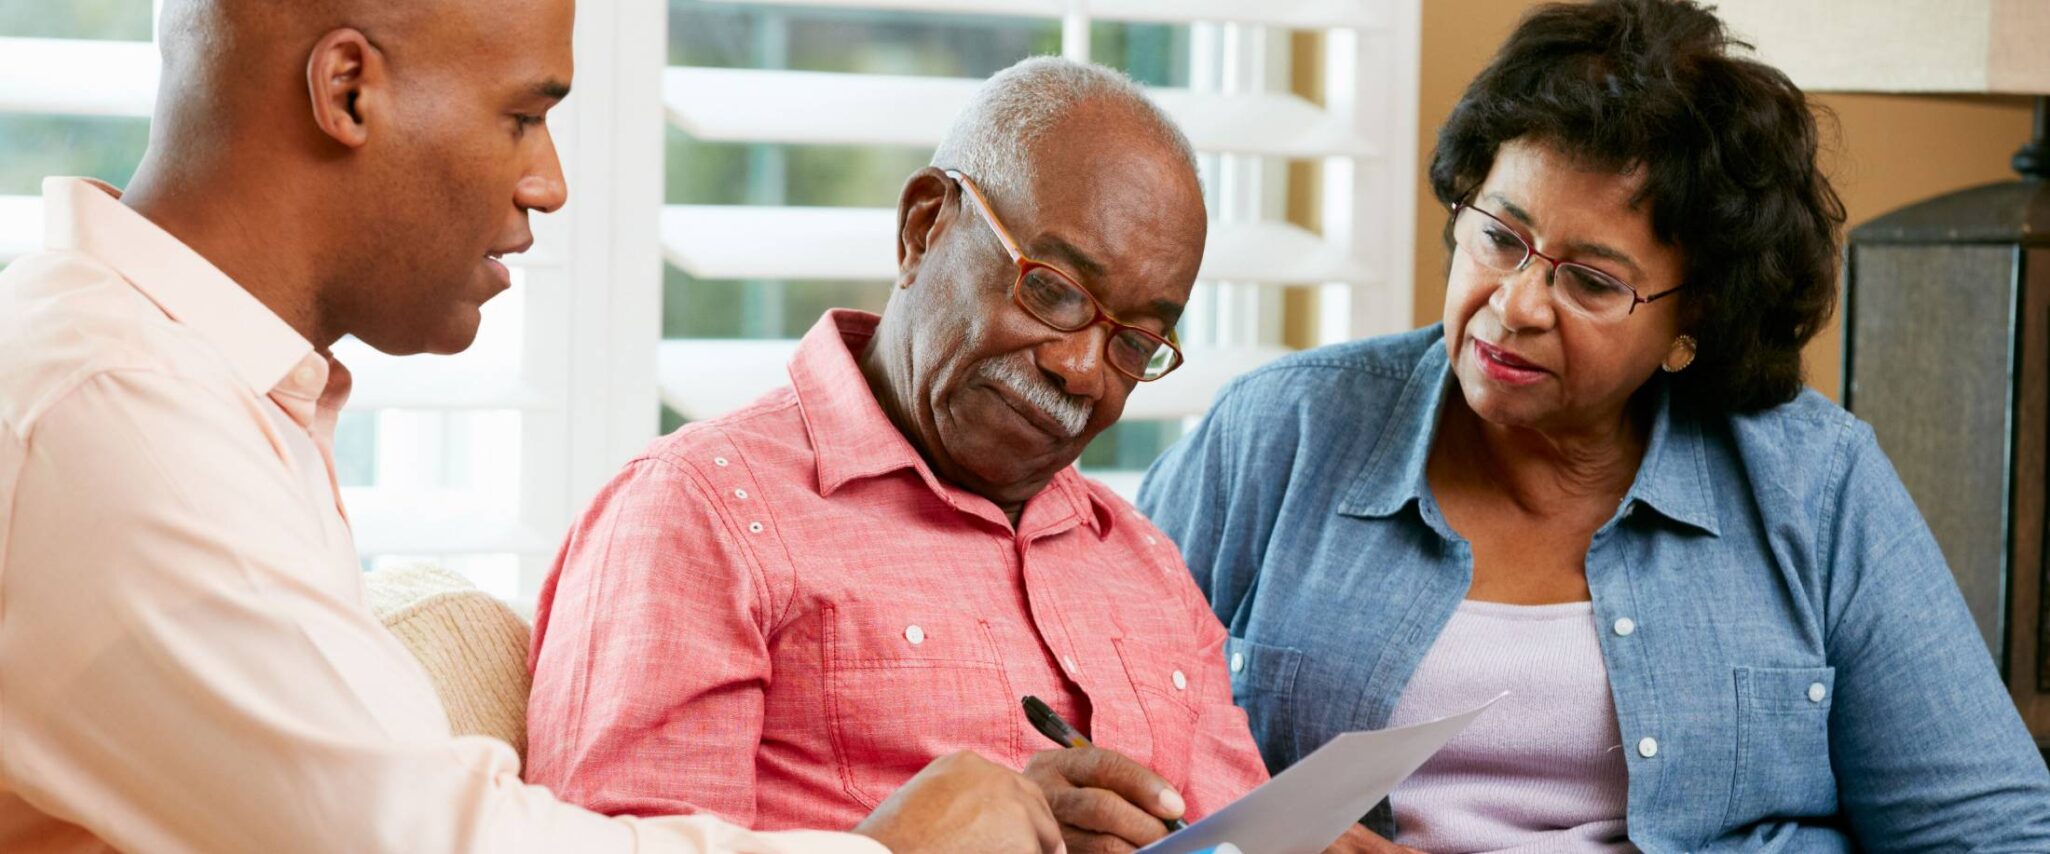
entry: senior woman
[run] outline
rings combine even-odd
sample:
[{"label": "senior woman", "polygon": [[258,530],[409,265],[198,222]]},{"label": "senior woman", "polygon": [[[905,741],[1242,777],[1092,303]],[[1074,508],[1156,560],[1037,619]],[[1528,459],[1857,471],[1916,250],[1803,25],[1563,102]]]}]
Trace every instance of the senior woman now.
[{"label": "senior woman", "polygon": [[1235,381],[1196,431],[1155,465],[1141,491],[1141,507],[1175,539],[1231,636],[1225,651],[1234,689],[1271,768],[1279,771],[1338,733],[1434,719],[1511,691],[1365,820],[1380,835],[1426,850],[1741,850],[1958,849],[2050,852],[2050,776],[2002,686],[1937,546],[1867,426],[1800,384],[1799,353],[1832,309],[1841,205],[1816,164],[1817,128],[1800,92],[1778,71],[1729,53],[1733,43],[1715,16],[1691,3],[1621,0],[1535,10],[1469,88],[1440,134],[1430,182],[1451,213],[1449,286],[1440,327],[1299,353]]}]

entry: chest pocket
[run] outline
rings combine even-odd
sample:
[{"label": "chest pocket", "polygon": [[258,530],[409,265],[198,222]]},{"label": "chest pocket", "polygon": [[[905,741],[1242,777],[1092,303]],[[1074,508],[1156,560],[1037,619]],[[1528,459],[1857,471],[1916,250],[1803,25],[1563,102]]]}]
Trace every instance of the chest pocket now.
[{"label": "chest pocket", "polygon": [[1278,769],[1293,763],[1300,755],[1294,741],[1295,726],[1293,702],[1294,687],[1303,654],[1296,649],[1251,641],[1235,636],[1228,636],[1224,651],[1234,702],[1248,714],[1251,730],[1269,769]]},{"label": "chest pocket", "polygon": [[1829,716],[1834,697],[1834,668],[1738,668],[1734,669],[1737,704],[1737,759],[1725,826],[1744,827],[1768,818],[1830,815],[1837,811],[1837,792],[1829,752]]},{"label": "chest pocket", "polygon": [[[1207,687],[1204,682],[1215,668],[1215,662],[1128,636],[1116,641],[1123,666],[1144,714],[1151,737],[1150,753],[1144,760],[1156,773],[1177,786],[1186,785],[1203,692]],[[1136,745],[1122,745],[1124,752],[1132,753]]]},{"label": "chest pocket", "polygon": [[837,772],[847,793],[871,810],[933,759],[958,750],[996,751],[991,739],[1011,732],[1016,700],[1005,682],[988,627],[973,615],[909,609],[884,603],[849,602],[826,608],[823,639],[828,686],[822,693]]}]

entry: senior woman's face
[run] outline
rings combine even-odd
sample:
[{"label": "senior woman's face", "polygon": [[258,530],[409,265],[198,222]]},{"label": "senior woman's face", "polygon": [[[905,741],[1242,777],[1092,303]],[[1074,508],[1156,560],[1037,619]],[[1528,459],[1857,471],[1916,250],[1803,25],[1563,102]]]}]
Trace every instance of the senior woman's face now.
[{"label": "senior woman's face", "polygon": [[[1479,263],[1464,243],[1453,249],[1444,314],[1447,345],[1462,394],[1473,411],[1491,423],[1554,432],[1598,430],[1619,417],[1632,394],[1658,370],[1678,334],[1677,303],[1686,293],[1635,307],[1634,312],[1611,319],[1594,319],[1555,296],[1552,264],[1535,256],[1521,271],[1499,272]],[[1502,146],[1485,181],[1469,204],[1496,217],[1542,254],[1596,268],[1648,296],[1680,285],[1683,265],[1678,251],[1655,238],[1647,210],[1631,204],[1640,183],[1636,175],[1588,170],[1544,143],[1519,138]],[[1490,224],[1495,239],[1506,237]]]}]

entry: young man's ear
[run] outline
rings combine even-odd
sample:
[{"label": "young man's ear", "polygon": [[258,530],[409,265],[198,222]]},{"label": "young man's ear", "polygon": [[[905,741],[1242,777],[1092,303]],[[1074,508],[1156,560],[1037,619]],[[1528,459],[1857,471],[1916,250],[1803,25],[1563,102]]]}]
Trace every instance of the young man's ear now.
[{"label": "young man's ear", "polygon": [[938,168],[926,167],[913,174],[902,191],[898,208],[897,232],[898,288],[909,288],[913,282],[924,257],[950,217],[956,190],[954,181]]},{"label": "young man's ear", "polygon": [[317,42],[309,56],[306,73],[313,118],[323,133],[346,147],[359,148],[369,139],[369,118],[383,107],[385,72],[382,55],[360,30],[343,28],[329,32]]}]

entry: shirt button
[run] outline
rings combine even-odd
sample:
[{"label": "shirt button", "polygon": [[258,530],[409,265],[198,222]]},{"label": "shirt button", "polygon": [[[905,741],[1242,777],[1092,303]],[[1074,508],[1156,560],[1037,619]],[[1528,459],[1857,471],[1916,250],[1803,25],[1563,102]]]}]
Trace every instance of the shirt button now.
[{"label": "shirt button", "polygon": [[302,364],[293,373],[293,377],[296,383],[300,385],[309,385],[313,383],[315,379],[315,370],[311,364]]},{"label": "shirt button", "polygon": [[925,631],[919,626],[914,624],[907,627],[904,632],[904,636],[911,644],[915,645],[922,644],[925,639]]},{"label": "shirt button", "polygon": [[752,533],[759,534],[765,530],[765,526],[758,521],[749,523],[748,530]]},{"label": "shirt button", "polygon": [[720,467],[725,467],[729,465],[728,459],[722,456],[720,457],[714,457],[714,464]]},{"label": "shirt button", "polygon": [[1232,672],[1241,672],[1244,667],[1244,658],[1242,653],[1233,653],[1230,659],[1229,667]]},{"label": "shirt button", "polygon": [[1824,685],[1818,682],[1811,684],[1807,692],[1808,699],[1813,703],[1820,703],[1826,696],[1826,689]]},{"label": "shirt button", "polygon": [[1634,633],[1636,626],[1632,619],[1625,617],[1616,620],[1613,625],[1613,630],[1616,635],[1626,637]]},{"label": "shirt button", "polygon": [[1157,545],[1157,539],[1150,535],[1145,536],[1145,543],[1150,546]]},{"label": "shirt button", "polygon": [[1172,680],[1177,690],[1186,690],[1187,686],[1187,680],[1185,674],[1179,670],[1175,670],[1172,675]]},{"label": "shirt button", "polygon": [[748,492],[744,489],[737,489],[733,491],[735,496],[738,499],[744,500],[748,498]]},{"label": "shirt button", "polygon": [[1065,669],[1071,673],[1077,671],[1077,666],[1074,660],[1071,656],[1064,656],[1062,659],[1062,664]]},{"label": "shirt button", "polygon": [[1659,746],[1655,738],[1645,737],[1638,744],[1638,751],[1641,757],[1648,759],[1654,757],[1658,754]]}]

